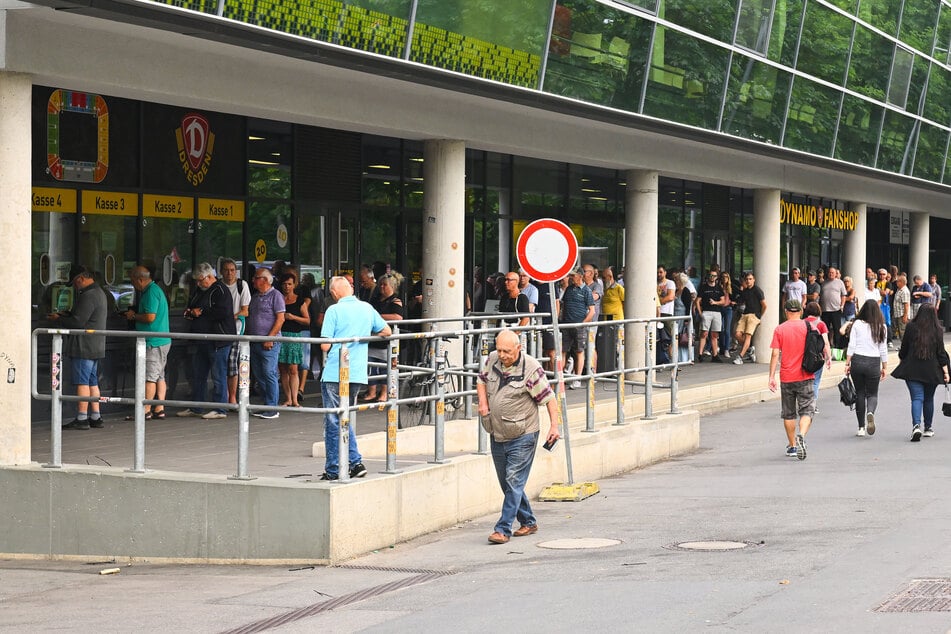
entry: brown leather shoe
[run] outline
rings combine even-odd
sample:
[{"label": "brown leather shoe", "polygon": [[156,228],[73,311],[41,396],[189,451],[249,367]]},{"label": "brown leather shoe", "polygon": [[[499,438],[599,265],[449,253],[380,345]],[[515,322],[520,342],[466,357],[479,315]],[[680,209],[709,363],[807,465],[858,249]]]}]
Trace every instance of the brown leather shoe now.
[{"label": "brown leather shoe", "polygon": [[509,542],[510,537],[501,533],[497,532],[493,532],[488,538],[488,542],[495,544],[504,544]]},{"label": "brown leather shoe", "polygon": [[518,537],[525,536],[537,533],[538,529],[537,523],[536,525],[527,526],[523,525],[513,533],[513,536]]}]

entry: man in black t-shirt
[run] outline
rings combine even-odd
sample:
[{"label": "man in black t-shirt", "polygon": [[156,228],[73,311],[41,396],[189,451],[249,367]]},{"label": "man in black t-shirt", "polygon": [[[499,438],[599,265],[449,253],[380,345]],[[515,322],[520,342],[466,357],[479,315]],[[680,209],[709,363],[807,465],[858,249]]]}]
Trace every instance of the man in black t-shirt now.
[{"label": "man in black t-shirt", "polygon": [[[517,272],[510,272],[505,275],[505,295],[499,300],[498,313],[529,313],[530,309],[528,297],[520,292],[519,285],[519,276]],[[505,325],[510,326],[514,325],[521,326],[526,326],[529,322],[529,317],[525,316],[516,320],[513,318],[499,320]]]},{"label": "man in black t-shirt", "polygon": [[755,277],[751,271],[744,275],[745,287],[740,294],[740,303],[744,304],[743,313],[738,321],[735,335],[739,349],[738,354],[733,358],[733,363],[739,365],[743,363],[744,359],[752,363],[756,363],[755,350],[751,345],[752,338],[767,307],[764,292],[755,283]]},{"label": "man in black t-shirt", "polygon": [[698,350],[702,351],[697,361],[702,362],[704,355],[709,356],[705,349],[706,340],[709,331],[711,337],[712,361],[717,362],[723,362],[719,356],[719,347],[718,343],[719,335],[722,329],[722,307],[728,301],[722,288],[717,282],[718,276],[717,271],[710,271],[704,284],[700,285],[696,302],[697,310],[700,316],[701,326],[701,333]]}]

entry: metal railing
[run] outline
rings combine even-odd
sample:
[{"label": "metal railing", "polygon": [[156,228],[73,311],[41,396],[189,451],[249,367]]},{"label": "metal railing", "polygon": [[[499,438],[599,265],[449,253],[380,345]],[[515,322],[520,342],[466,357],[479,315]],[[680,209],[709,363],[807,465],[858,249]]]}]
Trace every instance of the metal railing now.
[{"label": "metal railing", "polygon": [[[349,480],[348,456],[349,428],[358,413],[378,408],[379,404],[351,404],[349,380],[349,354],[341,354],[340,407],[283,407],[250,402],[250,344],[283,340],[279,337],[246,336],[41,328],[32,332],[31,387],[33,399],[50,401],[50,459],[43,467],[62,468],[62,403],[82,401],[129,405],[134,408],[133,465],[129,473],[145,473],[145,407],[155,405],[235,411],[238,415],[236,472],[231,479],[251,480],[248,467],[250,413],[261,411],[282,411],[313,414],[336,413],[340,418],[340,482]],[[396,463],[400,405],[432,403],[434,447],[432,463],[445,463],[445,400],[463,398],[465,418],[471,419],[475,379],[485,369],[491,339],[504,328],[518,332],[523,341],[536,342],[545,329],[560,337],[560,330],[536,322],[549,315],[535,313],[522,315],[506,314],[507,318],[529,316],[533,323],[526,326],[484,327],[484,322],[494,317],[486,315],[390,322],[394,333],[388,338],[375,337],[335,339],[323,338],[294,338],[295,344],[341,344],[387,341],[386,378],[386,473],[398,473]],[[643,419],[653,419],[653,389],[670,388],[670,414],[680,413],[677,403],[677,375],[680,367],[693,361],[678,362],[678,337],[672,337],[669,363],[656,363],[657,331],[662,327],[678,332],[680,322],[689,322],[690,316],[681,316],[572,324],[563,324],[561,328],[587,327],[586,368],[576,378],[586,380],[586,411],[585,432],[594,432],[595,383],[613,384],[617,403],[615,425],[626,425],[625,398],[627,387],[643,390],[645,405]],[[216,341],[237,342],[239,362],[237,403],[145,398],[146,339],[160,337],[181,341]],[[135,372],[134,395],[87,397],[62,393],[63,343],[64,336],[102,336],[135,340]],[[592,363],[595,344],[594,326],[616,330],[613,369],[595,373]],[[565,379],[560,362],[546,373],[555,381],[570,481],[571,472]],[[399,364],[401,341],[429,341],[435,353],[429,366]],[[625,364],[625,329],[643,329],[644,347],[643,362],[630,367]],[[40,337],[51,337],[50,394],[38,391]],[[431,393],[404,398],[400,397],[400,383],[411,376],[433,376]],[[442,346],[450,338],[461,338],[464,360],[460,366],[440,362]],[[478,453],[488,454],[488,436],[478,420]],[[445,377],[450,374],[461,378],[461,389],[445,392]],[[656,372],[671,369],[669,383],[655,383]],[[462,328],[437,330],[438,325],[452,322],[464,324]],[[407,326],[421,326],[422,332],[400,332]],[[526,352],[538,344],[526,344]],[[643,378],[630,378],[643,372]]]}]

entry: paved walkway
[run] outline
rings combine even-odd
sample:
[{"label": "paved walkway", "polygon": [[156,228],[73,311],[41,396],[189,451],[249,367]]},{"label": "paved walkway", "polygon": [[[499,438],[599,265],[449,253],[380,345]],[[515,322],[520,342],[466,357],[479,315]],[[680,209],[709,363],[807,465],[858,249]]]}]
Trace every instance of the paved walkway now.
[{"label": "paved walkway", "polygon": [[[951,420],[937,415],[935,437],[911,444],[908,394],[902,383],[889,378],[883,383],[875,437],[855,438],[855,414],[838,404],[834,388],[821,392],[821,412],[809,435],[807,460],[787,459],[777,400],[702,417],[700,452],[600,482],[601,493],[579,503],[534,503],[541,531],[499,547],[485,542],[496,518],[494,514],[370,554],[336,568],[208,566],[12,561],[0,562],[0,630],[43,632],[68,628],[73,631],[300,632],[544,631],[549,632],[632,631],[661,632],[948,632],[951,625],[951,503],[948,458],[951,448]],[[739,542],[747,547],[731,551],[685,551],[675,545],[695,540]],[[574,546],[592,545],[592,540],[616,540],[602,548],[550,549],[557,539]],[[754,371],[765,373],[765,368],[722,368],[703,365],[687,373]],[[938,579],[927,585],[928,596],[916,599],[909,584],[922,579]],[[293,437],[285,428],[290,416],[263,435]],[[124,423],[112,423],[99,437],[114,436]],[[372,530],[372,522],[354,521],[354,531]],[[98,571],[115,566],[122,572],[102,577]],[[205,429],[203,422],[173,423]]]}]

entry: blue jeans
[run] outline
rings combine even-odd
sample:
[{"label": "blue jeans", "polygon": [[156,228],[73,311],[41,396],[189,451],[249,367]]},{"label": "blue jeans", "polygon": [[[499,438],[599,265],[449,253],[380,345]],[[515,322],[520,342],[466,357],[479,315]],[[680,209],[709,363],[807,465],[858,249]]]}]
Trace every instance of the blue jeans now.
[{"label": "blue jeans", "polygon": [[933,419],[934,409],[934,396],[937,386],[936,384],[929,384],[911,380],[906,380],[906,384],[910,394],[911,402],[912,424],[917,425],[922,424],[922,414],[924,417],[924,426],[926,429],[931,428]]},{"label": "blue jeans", "polygon": [[524,491],[534,459],[539,432],[535,431],[510,441],[502,442],[491,440],[491,452],[498,480],[504,496],[501,515],[495,526],[495,531],[511,537],[513,521],[517,518],[521,526],[533,526],[537,523],[528,499]]},{"label": "blue jeans", "polygon": [[[228,401],[227,373],[228,358],[230,353],[230,345],[225,345],[217,349],[214,342],[198,342],[193,357],[193,401],[204,401],[208,400],[224,403]],[[207,380],[210,372],[212,383],[212,393],[210,399],[206,399],[207,389]],[[201,411],[199,408],[193,411]],[[216,410],[222,412],[225,410]]]},{"label": "blue jeans", "polygon": [[818,403],[819,393],[819,388],[821,380],[821,377],[825,367],[824,363],[814,374],[814,396],[817,404]]},{"label": "blue jeans", "polygon": [[722,321],[723,326],[720,335],[719,349],[722,351],[728,351],[732,342],[732,328],[733,314],[734,310],[732,306],[730,307],[721,307]]},{"label": "blue jeans", "polygon": [[[339,448],[340,426],[339,415],[335,413],[326,413],[324,419],[325,428],[324,433],[326,458],[325,463],[325,472],[331,476],[339,476]],[[340,406],[339,382],[321,382],[321,389],[324,408],[335,408]],[[348,458],[350,466],[362,462],[362,457],[358,449],[354,426],[351,419],[348,436],[349,440]],[[360,391],[365,385],[350,383],[350,399],[351,405],[355,405]]]},{"label": "blue jeans", "polygon": [[264,392],[263,396],[265,405],[277,406],[279,393],[278,359],[280,351],[280,342],[275,342],[271,350],[265,350],[262,343],[251,343],[251,370]]}]

